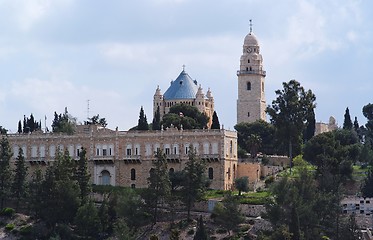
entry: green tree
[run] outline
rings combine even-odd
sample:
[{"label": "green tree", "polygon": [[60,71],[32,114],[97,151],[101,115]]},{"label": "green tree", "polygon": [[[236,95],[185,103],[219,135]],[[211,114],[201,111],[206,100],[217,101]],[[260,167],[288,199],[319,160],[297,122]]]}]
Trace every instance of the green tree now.
[{"label": "green tree", "polygon": [[238,225],[242,223],[244,220],[244,218],[239,208],[239,204],[238,199],[229,192],[224,198],[222,202],[223,203],[217,203],[213,211],[214,221],[218,223],[220,225],[228,230],[229,234],[233,230],[237,229]]},{"label": "green tree", "polygon": [[340,235],[338,239],[343,240],[351,240],[362,239],[362,234],[359,227],[356,222],[355,214],[351,214],[346,220],[345,218],[343,223],[342,221],[342,226],[340,227],[341,231]]},{"label": "green tree", "polygon": [[88,120],[83,123],[86,125],[99,125],[103,127],[106,127],[107,126],[107,122],[105,118],[100,118],[99,114],[96,115],[90,118],[88,118]]},{"label": "green tree", "polygon": [[365,141],[369,141],[371,146],[373,146],[373,104],[369,103],[370,104],[365,105],[362,110],[363,114],[367,119],[367,123],[365,125],[365,130],[366,128],[365,135]]},{"label": "green tree", "polygon": [[368,172],[368,174],[363,183],[361,191],[364,198],[369,197],[367,198],[373,197],[373,171],[371,168]]},{"label": "green tree", "polygon": [[165,127],[163,128],[169,127],[172,125],[180,129],[182,124],[183,129],[200,129],[207,128],[208,118],[205,114],[200,112],[195,106],[191,106],[186,104],[176,104],[170,108],[169,112],[163,116],[161,124]]},{"label": "green tree", "polygon": [[283,143],[288,143],[289,148],[288,152],[290,159],[290,167],[292,167],[293,149],[293,144],[297,144],[297,148],[300,149],[301,138],[305,128],[307,120],[312,113],[312,111],[315,107],[315,103],[316,98],[311,90],[305,91],[303,87],[296,80],[292,80],[287,83],[283,82],[283,90],[276,90],[275,92],[277,96],[276,100],[272,101],[272,105],[267,107],[267,112],[271,118],[271,122],[275,127],[277,131],[277,135]]},{"label": "green tree", "polygon": [[351,177],[352,171],[352,165],[358,158],[360,154],[360,148],[357,136],[355,132],[347,130],[340,129],[332,132],[323,133],[316,136],[306,143],[303,156],[305,160],[315,165],[319,174],[323,174],[328,172],[334,175],[339,175],[343,177]]},{"label": "green tree", "polygon": [[118,218],[123,219],[128,227],[131,229],[136,229],[147,224],[152,220],[151,215],[147,210],[143,201],[143,198],[132,189],[124,189],[120,194],[112,196],[112,200],[113,199],[117,198],[115,205],[114,203],[115,217]]},{"label": "green tree", "polygon": [[59,116],[55,111],[54,114],[54,119],[52,125],[52,129],[54,133],[61,133],[72,134],[75,132],[76,124],[76,118],[69,114],[67,108],[66,106],[63,114],[59,114]]},{"label": "green tree", "polygon": [[84,203],[86,202],[89,195],[91,191],[90,180],[90,176],[91,176],[88,171],[88,160],[86,156],[86,149],[82,147],[80,153],[78,164],[76,172],[76,179],[79,185],[81,202]]},{"label": "green tree", "polygon": [[258,152],[262,142],[262,140],[259,136],[255,134],[251,134],[248,139],[247,142],[248,148],[250,149],[250,153],[252,158],[256,158],[258,154]]},{"label": "green tree", "polygon": [[146,116],[144,113],[143,107],[141,106],[139,118],[137,128],[137,130],[149,130],[149,127]]},{"label": "green tree", "polygon": [[190,220],[190,211],[194,204],[196,202],[202,199],[203,196],[208,184],[205,174],[205,169],[206,167],[204,161],[198,158],[193,148],[190,146],[188,156],[189,154],[189,160],[186,165],[183,171],[183,174],[185,178],[182,183],[181,194],[181,199],[186,206],[187,210],[187,219]]},{"label": "green tree", "polygon": [[22,148],[19,148],[19,150],[18,155],[16,159],[14,173],[14,177],[12,185],[12,190],[13,196],[16,202],[16,209],[18,209],[20,201],[21,201],[26,198],[28,191],[27,193],[28,188],[27,187],[28,185],[26,179],[27,181],[27,167],[25,164],[25,160]]},{"label": "green tree", "polygon": [[205,228],[203,221],[202,215],[200,215],[200,217],[197,222],[197,227],[196,232],[194,236],[193,240],[207,240],[209,239],[208,234]]},{"label": "green tree", "polygon": [[345,111],[344,117],[343,128],[343,129],[350,130],[352,129],[353,125],[350,115],[348,106]]},{"label": "green tree", "polygon": [[22,124],[20,119],[18,123],[18,129],[17,131],[20,135],[22,132]]},{"label": "green tree", "polygon": [[0,208],[2,209],[4,206],[5,201],[9,198],[10,194],[11,186],[11,179],[10,160],[12,156],[12,151],[11,153],[10,145],[8,139],[4,136],[3,136],[0,143]]},{"label": "green tree", "polygon": [[37,217],[35,218],[39,218],[41,217],[41,213],[43,210],[44,206],[43,202],[45,201],[44,197],[44,193],[43,184],[44,179],[40,168],[37,168],[33,173],[31,181],[29,185],[30,201],[31,212]]},{"label": "green tree", "polygon": [[0,127],[0,134],[2,135],[6,135],[7,133],[7,129],[6,129],[1,126]]},{"label": "green tree", "polygon": [[314,109],[312,109],[310,114],[307,119],[306,124],[306,126],[304,134],[304,142],[306,142],[310,140],[315,134],[316,123]]},{"label": "green tree", "polygon": [[120,218],[114,223],[114,236],[117,237],[112,239],[127,240],[133,240],[137,239],[135,233],[135,231],[129,227],[124,219]]},{"label": "green tree", "polygon": [[42,183],[42,207],[40,213],[42,219],[45,220],[49,227],[54,229],[57,223],[62,223],[66,224],[72,222],[80,205],[80,191],[78,182],[74,179],[75,164],[69,155],[68,151],[63,152],[65,153],[58,152],[56,156],[55,163],[47,168],[45,177]]},{"label": "green tree", "polygon": [[247,152],[250,152],[250,149],[247,143],[248,140],[251,134],[256,135],[260,137],[261,141],[260,147],[259,147],[258,151],[268,154],[281,153],[277,151],[274,143],[275,133],[275,129],[272,124],[267,123],[263,120],[258,120],[252,123],[241,123],[237,124],[234,128],[236,129],[238,137],[238,143],[239,147]]},{"label": "green tree", "polygon": [[214,111],[212,118],[212,122],[211,129],[220,129],[220,125],[218,116],[217,115],[216,111]]},{"label": "green tree", "polygon": [[88,201],[80,207],[77,211],[74,221],[76,227],[75,229],[78,234],[86,239],[97,239],[102,228],[97,208],[92,201]]},{"label": "green tree", "polygon": [[150,170],[150,175],[148,179],[148,189],[147,202],[153,210],[153,223],[155,224],[158,219],[158,205],[162,203],[166,199],[170,196],[171,184],[169,177],[167,165],[166,155],[159,149],[155,155],[156,159],[153,163],[153,167],[151,171]]},{"label": "green tree", "polygon": [[241,192],[247,192],[249,189],[248,181],[249,183],[248,177],[239,177],[241,178],[236,178],[235,181],[235,187],[239,192],[239,197],[241,194]]},{"label": "green tree", "polygon": [[156,112],[155,111],[154,117],[152,123],[152,130],[161,130],[161,124],[160,113],[160,109],[158,105]]}]

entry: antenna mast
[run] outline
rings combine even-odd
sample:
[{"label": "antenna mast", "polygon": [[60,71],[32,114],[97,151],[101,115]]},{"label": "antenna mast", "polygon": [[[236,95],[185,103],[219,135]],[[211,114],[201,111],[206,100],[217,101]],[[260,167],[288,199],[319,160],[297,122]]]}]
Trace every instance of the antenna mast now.
[{"label": "antenna mast", "polygon": [[89,120],[90,112],[89,113],[90,109],[90,101],[88,98],[87,103],[87,120]]}]

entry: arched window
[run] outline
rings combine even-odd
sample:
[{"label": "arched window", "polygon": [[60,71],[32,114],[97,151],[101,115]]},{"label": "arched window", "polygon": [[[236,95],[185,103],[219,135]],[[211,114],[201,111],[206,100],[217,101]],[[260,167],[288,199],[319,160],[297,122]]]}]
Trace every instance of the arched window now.
[{"label": "arched window", "polygon": [[214,174],[213,169],[211,166],[208,170],[208,175],[209,179],[213,179],[214,175],[213,177]]},{"label": "arched window", "polygon": [[233,168],[233,179],[237,178],[236,177],[236,167],[234,163]]},{"label": "arched window", "polygon": [[248,63],[250,63],[250,59],[248,59]]},{"label": "arched window", "polygon": [[252,67],[250,67],[250,71],[252,71]]},{"label": "arched window", "polygon": [[134,189],[135,188],[135,184],[131,184],[131,188]]},{"label": "arched window", "polygon": [[169,170],[169,174],[173,174],[175,170],[173,169],[175,168],[170,168]]},{"label": "arched window", "polygon": [[132,168],[131,171],[131,180],[136,180],[136,170]]},{"label": "arched window", "polygon": [[251,90],[251,82],[247,82],[247,90]]},{"label": "arched window", "polygon": [[250,112],[249,111],[247,115],[248,115],[249,118],[250,116]]},{"label": "arched window", "polygon": [[249,70],[247,66],[246,69],[247,72]]},{"label": "arched window", "polygon": [[264,82],[262,82],[262,92],[264,92]]},{"label": "arched window", "polygon": [[104,170],[101,173],[101,185],[110,185],[111,176],[109,172],[110,171]]},{"label": "arched window", "polygon": [[230,141],[230,153],[233,153],[233,141]]}]

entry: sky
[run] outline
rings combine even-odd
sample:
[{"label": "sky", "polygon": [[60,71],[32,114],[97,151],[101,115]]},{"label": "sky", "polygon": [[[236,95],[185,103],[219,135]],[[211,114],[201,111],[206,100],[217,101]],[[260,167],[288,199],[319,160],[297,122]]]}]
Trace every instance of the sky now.
[{"label": "sky", "polygon": [[176,79],[185,64],[187,73],[201,84],[205,94],[209,87],[215,99],[215,109],[224,128],[233,130],[236,123],[237,75],[244,37],[249,33],[249,19],[253,20],[253,31],[259,41],[266,77],[266,100],[268,105],[276,98],[275,90],[282,89],[282,83],[295,79],[306,89],[311,89],[316,96],[316,121],[328,122],[330,116],[334,116],[341,127],[345,110],[349,106],[352,121],[356,115],[361,126],[367,122],[362,113],[362,106],[373,102],[373,14],[373,1],[363,0],[171,0],[105,1],[90,0],[0,0],[0,125],[12,132],[17,132],[18,121],[31,114],[49,128],[53,119],[54,112],[63,113],[66,106],[71,115],[81,122],[97,114],[107,119],[109,129],[127,130],[137,124],[141,105],[150,123],[152,120],[152,106],[153,96],[158,85],[164,94],[172,80]]}]

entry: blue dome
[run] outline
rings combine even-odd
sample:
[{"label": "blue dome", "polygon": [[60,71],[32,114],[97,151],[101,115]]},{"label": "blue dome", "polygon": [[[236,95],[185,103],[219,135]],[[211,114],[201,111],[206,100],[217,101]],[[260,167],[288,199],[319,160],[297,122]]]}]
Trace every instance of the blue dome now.
[{"label": "blue dome", "polygon": [[196,94],[198,90],[197,81],[194,80],[183,70],[180,74],[175,81],[172,81],[171,85],[164,94],[164,99],[166,100],[179,99],[192,99],[196,98]]}]

